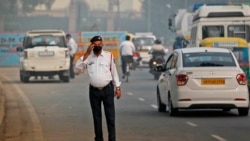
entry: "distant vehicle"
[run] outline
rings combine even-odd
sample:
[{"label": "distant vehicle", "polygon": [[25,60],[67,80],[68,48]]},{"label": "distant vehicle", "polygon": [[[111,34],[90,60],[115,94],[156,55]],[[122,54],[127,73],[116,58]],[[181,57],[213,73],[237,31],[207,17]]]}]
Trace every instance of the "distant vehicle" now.
[{"label": "distant vehicle", "polygon": [[222,48],[209,48],[204,47],[200,48],[189,48],[177,49],[172,52],[169,52],[167,61],[165,65],[158,66],[156,70],[162,72],[157,84],[157,91],[158,111],[161,112],[166,111],[166,106],[168,106],[169,114],[171,116],[177,115],[180,109],[221,109],[224,111],[229,111],[232,109],[237,108],[240,116],[247,116],[249,111],[249,96],[246,76],[244,72],[240,67],[232,51]]},{"label": "distant vehicle", "polygon": [[194,11],[192,11],[185,9],[179,9],[177,12],[169,17],[168,22],[169,30],[170,30],[176,34],[175,40],[173,45],[173,49],[184,48],[186,47],[190,39],[191,31],[192,22]]},{"label": "distant vehicle", "polygon": [[153,46],[156,39],[156,36],[152,33],[144,32],[140,33],[135,33],[134,37],[133,38],[133,42],[135,46],[137,52],[139,52],[139,56],[141,57],[141,65],[147,67],[149,67],[149,61],[151,57],[151,54],[148,52],[150,51],[152,46]]},{"label": "distant vehicle", "polygon": [[250,8],[248,5],[240,4],[228,4],[226,5],[205,5],[201,6],[198,10],[196,10],[194,15],[191,30],[191,39],[189,43],[190,46],[199,46],[201,41],[206,38],[213,37],[237,37],[245,39],[249,44],[250,42]]},{"label": "distant vehicle", "polygon": [[24,53],[23,54],[20,58],[20,80],[25,83],[29,82],[30,77],[35,76],[48,76],[59,75],[60,80],[64,81],[65,82],[69,82],[69,68],[70,60],[68,50],[68,48],[66,44],[66,40],[64,31],[58,30],[31,30],[33,31],[28,31],[25,35],[23,42],[23,47],[19,48],[17,48],[17,51],[21,51]]}]

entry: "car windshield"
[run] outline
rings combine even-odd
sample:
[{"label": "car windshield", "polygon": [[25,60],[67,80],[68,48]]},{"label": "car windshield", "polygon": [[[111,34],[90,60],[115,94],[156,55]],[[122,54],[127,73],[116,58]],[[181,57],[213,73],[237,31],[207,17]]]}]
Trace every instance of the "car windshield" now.
[{"label": "car windshield", "polygon": [[183,67],[219,67],[236,66],[236,64],[233,57],[231,53],[212,52],[197,52],[195,53],[183,53]]},{"label": "car windshield", "polygon": [[154,39],[149,37],[138,37],[134,39],[134,43],[137,44],[144,46],[152,46],[154,43]]},{"label": "car windshield", "polygon": [[26,42],[27,45],[26,48],[32,48],[38,46],[52,46],[67,47],[65,41],[64,37],[62,36],[58,36],[44,35],[40,35],[42,36],[27,37]]}]

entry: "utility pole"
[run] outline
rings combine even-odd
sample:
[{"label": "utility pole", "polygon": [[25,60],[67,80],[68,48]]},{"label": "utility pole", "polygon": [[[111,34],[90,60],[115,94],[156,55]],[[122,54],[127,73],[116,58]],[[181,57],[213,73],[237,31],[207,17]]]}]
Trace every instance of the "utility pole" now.
[{"label": "utility pole", "polygon": [[150,32],[151,30],[151,0],[148,0],[147,7],[148,5],[148,9],[147,12],[148,10],[147,16],[148,14],[147,23],[147,31]]},{"label": "utility pole", "polygon": [[76,8],[77,10],[76,0],[71,0],[70,6],[69,9],[69,14],[68,12],[69,19],[68,17],[69,21],[69,25],[68,29],[71,33],[72,32],[76,31]]},{"label": "utility pole", "polygon": [[117,0],[117,23],[118,21],[117,25],[117,29],[119,32],[120,28],[120,0]]},{"label": "utility pole", "polygon": [[108,12],[107,16],[108,14],[107,18],[108,16],[107,21],[107,31],[114,31],[114,11],[113,13],[114,0],[108,0]]}]

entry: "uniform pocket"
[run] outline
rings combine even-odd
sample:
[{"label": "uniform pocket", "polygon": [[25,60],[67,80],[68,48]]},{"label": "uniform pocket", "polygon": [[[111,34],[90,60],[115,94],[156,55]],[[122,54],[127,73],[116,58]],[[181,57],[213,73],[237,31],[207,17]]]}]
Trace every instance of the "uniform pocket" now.
[{"label": "uniform pocket", "polygon": [[90,64],[86,67],[88,68],[88,72],[90,73],[94,72],[95,69],[94,64]]},{"label": "uniform pocket", "polygon": [[101,69],[100,67],[100,69],[104,72],[109,72],[110,70],[110,66],[109,62],[103,60],[100,64]]}]

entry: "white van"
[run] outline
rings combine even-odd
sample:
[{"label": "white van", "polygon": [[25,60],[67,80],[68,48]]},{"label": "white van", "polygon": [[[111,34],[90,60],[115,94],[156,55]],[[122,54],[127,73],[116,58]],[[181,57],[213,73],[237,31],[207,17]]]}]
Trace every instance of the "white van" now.
[{"label": "white van", "polygon": [[199,47],[202,40],[206,38],[213,37],[239,37],[245,39],[249,44],[250,42],[250,8],[248,5],[240,4],[237,4],[233,5],[204,5],[199,8],[195,13],[193,19],[192,27],[191,32],[191,37],[190,46],[193,47],[195,46]]},{"label": "white van", "polygon": [[152,34],[154,33],[148,32],[144,32],[140,33],[135,33],[135,36],[133,38],[133,42],[135,46],[137,52],[138,51],[140,55],[140,56],[142,59],[141,63],[143,63],[140,65],[147,67],[149,67],[149,61],[152,56],[150,53],[151,47],[153,46],[156,39],[156,36]]},{"label": "white van", "polygon": [[22,51],[22,55],[20,58],[20,80],[25,83],[29,82],[30,78],[30,77],[35,76],[33,77],[42,76],[50,76],[59,75],[60,80],[64,82],[69,82],[69,73],[70,59],[67,46],[66,44],[66,40],[64,31],[60,30],[31,30],[33,31],[28,31],[25,36],[23,42],[23,46],[22,48],[18,48],[17,51]]}]

